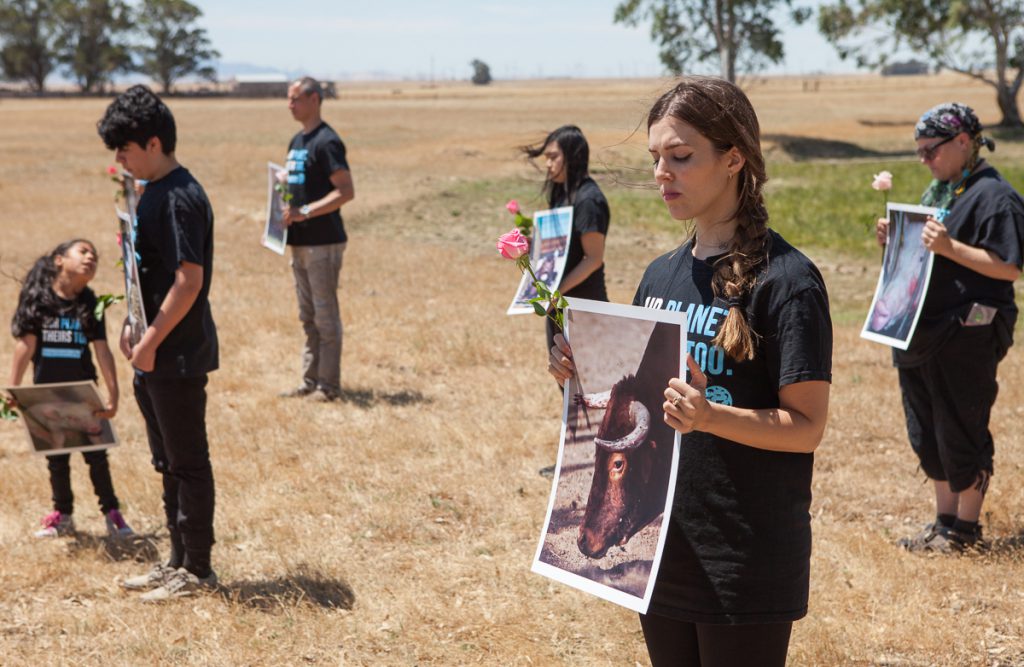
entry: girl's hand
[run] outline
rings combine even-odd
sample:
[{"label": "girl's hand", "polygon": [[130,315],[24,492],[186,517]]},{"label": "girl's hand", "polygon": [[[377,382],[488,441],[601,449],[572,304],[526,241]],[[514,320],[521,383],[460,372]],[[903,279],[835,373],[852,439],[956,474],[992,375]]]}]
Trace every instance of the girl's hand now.
[{"label": "girl's hand", "polygon": [[101,419],[111,419],[117,414],[117,406],[116,402],[108,402],[105,409],[93,411],[94,416]]},{"label": "girl's hand", "polygon": [[876,238],[879,245],[883,247],[887,244],[888,235],[889,221],[887,218],[879,218],[876,223]]},{"label": "girl's hand", "polygon": [[952,251],[952,242],[947,229],[944,224],[940,222],[933,217],[929,216],[922,233],[922,241],[925,247],[936,254],[946,256]]},{"label": "girl's hand", "polygon": [[705,397],[707,378],[689,353],[687,363],[691,378],[689,384],[678,378],[672,378],[664,394],[666,401],[663,405],[665,422],[674,429],[683,434],[706,429],[707,422],[710,417],[711,406]]},{"label": "girl's hand", "polygon": [[572,361],[572,353],[568,344],[565,340],[562,334],[556,334],[553,340],[555,345],[550,349],[548,371],[556,380],[560,386],[564,386],[564,382],[572,377],[575,372],[575,367]]}]

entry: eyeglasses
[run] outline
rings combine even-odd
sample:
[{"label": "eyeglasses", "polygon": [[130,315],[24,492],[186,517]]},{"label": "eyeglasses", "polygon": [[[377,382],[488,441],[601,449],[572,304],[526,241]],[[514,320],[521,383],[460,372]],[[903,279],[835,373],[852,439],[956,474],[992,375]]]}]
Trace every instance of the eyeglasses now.
[{"label": "eyeglasses", "polygon": [[924,146],[917,149],[916,154],[919,159],[926,161],[930,161],[934,159],[938,148],[956,138],[955,134],[929,146]]}]

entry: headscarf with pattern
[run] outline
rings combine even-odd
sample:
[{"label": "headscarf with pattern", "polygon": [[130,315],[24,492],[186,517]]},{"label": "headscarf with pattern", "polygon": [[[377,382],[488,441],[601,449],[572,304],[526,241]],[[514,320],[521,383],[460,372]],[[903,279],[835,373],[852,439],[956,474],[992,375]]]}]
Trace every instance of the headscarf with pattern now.
[{"label": "headscarf with pattern", "polygon": [[980,147],[985,146],[992,152],[995,148],[995,142],[990,138],[981,136],[983,127],[973,110],[968,106],[954,102],[940,104],[925,112],[915,126],[914,136],[915,140],[926,138],[948,139],[964,132],[972,139],[973,149],[960,178],[955,181],[940,181],[934,178],[922,195],[920,202],[924,205],[947,209],[965,188],[966,181],[978,162]]}]

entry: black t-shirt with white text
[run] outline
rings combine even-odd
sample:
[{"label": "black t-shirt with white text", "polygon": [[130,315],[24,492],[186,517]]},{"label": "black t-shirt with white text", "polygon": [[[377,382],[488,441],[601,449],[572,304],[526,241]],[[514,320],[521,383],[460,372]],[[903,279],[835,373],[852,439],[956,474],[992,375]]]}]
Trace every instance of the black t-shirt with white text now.
[{"label": "black t-shirt with white text", "polygon": [[[932,271],[917,327],[906,351],[893,349],[894,364],[898,367],[913,367],[923,363],[935,355],[959,328],[974,302],[995,307],[1000,315],[992,323],[1004,352],[1011,344],[1013,330],[1018,314],[1012,282],[987,277],[940,255],[935,255]],[[1024,265],[1024,199],[993,168],[987,167],[971,175],[962,194],[954,200],[943,222],[951,238],[971,246],[990,251],[1006,262],[1020,268]]]},{"label": "black t-shirt with white text", "polygon": [[[326,123],[322,123],[309,134],[297,133],[290,142],[286,165],[289,191],[294,198],[289,203],[296,208],[319,200],[335,189],[329,177],[339,170],[349,170],[344,143],[333,129]],[[347,237],[339,209],[330,213],[292,224],[288,229],[287,244],[297,246],[323,245],[347,242]]]},{"label": "black t-shirt with white text", "polygon": [[[692,622],[719,623],[764,623],[793,621],[807,614],[811,536],[809,511],[814,454],[774,452],[747,446],[701,431],[682,435],[676,488],[666,544],[650,608],[652,612]],[[768,261],[746,301],[745,314],[755,337],[755,358],[737,363],[711,342],[729,311],[725,301],[712,295],[713,258],[695,259],[690,242],[654,261],[647,269],[634,298],[634,305],[686,312],[688,322],[687,349],[709,379],[705,394],[711,402],[751,409],[778,408],[780,388],[803,381],[831,381],[832,328],[825,284],[814,264],[772,230]]]},{"label": "black t-shirt with white text", "polygon": [[[553,206],[557,207],[573,205],[573,227],[563,277],[579,264],[585,254],[582,243],[583,235],[590,232],[597,232],[607,236],[610,220],[610,210],[606,199],[596,182],[591,177],[586,177],[574,194],[574,201],[569,203],[563,195]],[[605,280],[604,263],[575,287],[565,292],[564,296],[603,301],[608,301]]]},{"label": "black t-shirt with white text", "polygon": [[136,247],[141,287],[147,322],[152,323],[175,280],[175,274],[183,261],[203,267],[203,280],[201,290],[186,315],[170,332],[157,349],[154,370],[146,374],[156,377],[197,377],[218,368],[219,355],[217,334],[208,299],[213,270],[213,210],[203,188],[185,168],[178,167],[162,178],[148,183],[138,203]]},{"label": "black t-shirt with white text", "polygon": [[[51,309],[40,308],[38,320],[30,322],[24,333],[36,335],[36,346],[33,358],[33,384],[97,380],[97,376],[89,346],[92,341],[107,339],[104,324],[91,315],[98,301],[92,290],[86,287],[74,301],[65,300],[54,293],[50,296],[55,307]],[[77,314],[84,311],[90,314],[86,317],[81,317]],[[84,302],[84,309],[79,305]]]}]

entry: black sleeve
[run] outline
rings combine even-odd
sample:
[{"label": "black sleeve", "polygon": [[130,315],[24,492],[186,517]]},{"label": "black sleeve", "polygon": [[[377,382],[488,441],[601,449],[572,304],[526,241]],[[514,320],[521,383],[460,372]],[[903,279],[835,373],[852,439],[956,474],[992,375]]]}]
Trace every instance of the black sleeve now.
[{"label": "black sleeve", "polygon": [[346,156],[346,149],[340,138],[333,137],[321,145],[321,151],[320,159],[327,168],[328,177],[329,176],[340,170],[350,171]]},{"label": "black sleeve", "polygon": [[795,294],[773,311],[772,318],[775,324],[775,330],[764,337],[763,348],[769,372],[779,389],[790,384],[816,380],[831,381],[832,329],[827,295],[823,287],[814,285]]},{"label": "black sleeve", "polygon": [[1024,240],[1024,214],[1008,206],[1003,206],[979,223],[975,233],[976,242],[971,245],[993,252],[1005,262],[1015,265],[1019,269],[1024,267],[1024,260],[1022,256]]},{"label": "black sleeve", "polygon": [[158,247],[161,258],[166,268],[171,272],[175,272],[183,261],[204,266],[204,250],[208,224],[208,217],[203,207],[181,190],[171,190],[167,196],[158,236]]},{"label": "black sleeve", "polygon": [[587,197],[580,200],[574,205],[573,214],[573,224],[575,231],[580,237],[589,232],[596,232],[607,235],[609,223],[609,213],[607,205],[602,206],[602,202],[593,197]]}]

